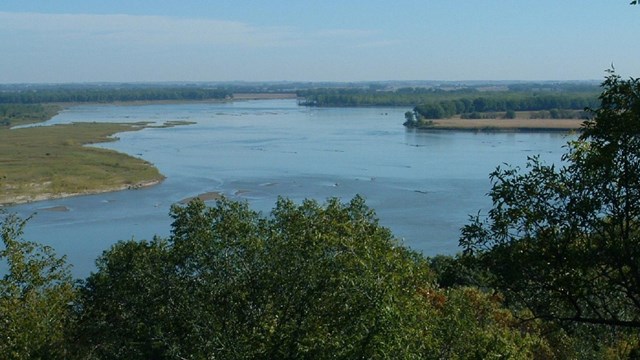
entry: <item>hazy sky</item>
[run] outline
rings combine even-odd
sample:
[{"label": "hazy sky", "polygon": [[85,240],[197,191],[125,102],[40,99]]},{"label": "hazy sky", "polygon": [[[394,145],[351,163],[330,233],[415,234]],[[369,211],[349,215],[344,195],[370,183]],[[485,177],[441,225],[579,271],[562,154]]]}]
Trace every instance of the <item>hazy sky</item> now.
[{"label": "hazy sky", "polygon": [[504,0],[308,0],[59,0],[1,0],[0,8],[0,83],[63,82],[214,81],[244,80],[251,81],[473,80],[568,80],[601,79],[612,62],[622,76],[640,76],[640,6],[630,6],[628,0],[550,0],[528,1]]}]

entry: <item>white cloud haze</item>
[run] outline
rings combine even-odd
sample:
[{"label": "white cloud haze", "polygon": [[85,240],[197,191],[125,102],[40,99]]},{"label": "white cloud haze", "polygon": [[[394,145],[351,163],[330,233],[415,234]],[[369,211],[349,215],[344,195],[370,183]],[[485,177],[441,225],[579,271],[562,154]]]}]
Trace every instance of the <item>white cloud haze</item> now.
[{"label": "white cloud haze", "polygon": [[246,80],[336,81],[426,79],[458,80],[491,79],[544,80],[598,79],[613,61],[621,74],[635,74],[640,53],[635,34],[640,30],[637,7],[601,1],[587,3],[571,0],[560,2],[548,0],[527,4],[494,0],[467,2],[400,0],[393,2],[374,0],[299,2],[277,0],[267,3],[170,1],[156,2],[85,2],[73,0],[55,5],[34,0],[6,0],[0,3],[0,83],[113,81],[118,82],[156,81],[213,81]]}]

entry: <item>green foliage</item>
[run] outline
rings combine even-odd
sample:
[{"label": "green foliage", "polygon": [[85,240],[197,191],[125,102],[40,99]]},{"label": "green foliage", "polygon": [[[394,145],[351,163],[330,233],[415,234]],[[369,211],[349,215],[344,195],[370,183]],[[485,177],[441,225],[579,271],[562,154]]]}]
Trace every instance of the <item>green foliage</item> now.
[{"label": "green foliage", "polygon": [[65,358],[66,354],[64,333],[71,313],[70,306],[75,296],[73,285],[65,259],[57,257],[51,248],[22,240],[21,236],[26,220],[22,220],[13,215],[4,215],[0,229],[3,246],[0,250],[0,267],[6,266],[6,273],[0,281],[0,353],[4,359],[29,359],[42,358],[50,359]]},{"label": "green foliage", "polygon": [[429,325],[434,331],[428,351],[423,354],[423,358],[436,359],[481,359],[500,358],[517,359],[552,358],[554,350],[550,348],[547,342],[539,336],[541,328],[539,322],[522,323],[513,313],[501,306],[502,300],[499,296],[488,295],[474,288],[463,287],[447,290],[429,291],[424,293],[428,308],[431,312]]},{"label": "green foliage", "polygon": [[143,128],[142,124],[98,123],[80,123],[76,124],[34,127],[9,130],[0,128],[0,197],[0,204],[30,201],[44,197],[54,197],[62,193],[71,194],[79,194],[100,191],[111,191],[142,183],[160,181],[163,177],[156,168],[146,161],[113,151],[83,146],[86,144],[110,141],[114,141],[112,135],[118,132],[138,130]]},{"label": "green foliage", "polygon": [[437,255],[427,259],[430,267],[435,274],[437,283],[441,287],[447,289],[455,287],[473,287],[486,288],[489,282],[487,278],[491,275],[483,268],[479,267],[477,263],[464,256],[458,254],[454,256],[442,255]]},{"label": "green foliage", "polygon": [[638,79],[623,80],[612,72],[604,81],[600,107],[593,111],[594,119],[586,121],[580,139],[569,144],[569,150],[564,158],[566,165],[560,168],[543,164],[537,157],[530,158],[525,172],[517,168],[498,169],[491,174],[493,206],[485,219],[477,215],[463,230],[461,242],[466,254],[473,257],[493,274],[491,285],[504,292],[510,305],[528,308],[535,317],[560,321],[570,324],[590,324],[635,328],[630,332],[636,334],[640,326],[640,180],[640,83]]},{"label": "green foliage", "polygon": [[171,332],[175,314],[171,306],[180,306],[166,301],[169,295],[173,299],[178,299],[171,276],[164,277],[164,271],[170,261],[166,242],[158,238],[151,242],[140,242],[130,241],[117,243],[97,261],[98,272],[91,275],[85,282],[80,294],[80,305],[73,333],[70,339],[78,358],[98,358],[131,359],[156,358],[161,354],[169,351],[165,344],[175,341]]},{"label": "green foliage", "polygon": [[481,358],[487,356],[529,357],[543,342],[536,330],[522,329],[509,311],[501,308],[500,301],[469,288],[443,291],[433,285],[433,276],[424,258],[400,245],[387,229],[379,226],[374,214],[358,196],[346,204],[330,198],[324,205],[308,200],[299,205],[285,199],[279,199],[269,218],[249,209],[247,204],[222,199],[214,208],[196,200],[183,207],[172,207],[173,229],[169,240],[155,239],[150,242],[122,241],[103,254],[97,263],[97,270],[84,284],[73,343],[79,347],[78,357],[95,359],[166,358],[408,358]]},{"label": "green foliage", "polygon": [[386,229],[380,227],[360,197],[347,204],[342,204],[333,198],[323,207],[310,200],[298,206],[287,200],[279,200],[270,218],[264,218],[243,204],[224,200],[210,209],[198,200],[172,209],[173,231],[168,241],[120,243],[104,254],[98,262],[98,271],[90,276],[85,285],[78,339],[95,358],[168,357],[278,358],[323,357],[378,357],[414,348],[418,339],[404,328],[415,328],[415,298],[420,287],[430,284],[430,274],[422,258],[400,246]]},{"label": "green foliage", "polygon": [[507,110],[504,117],[507,119],[515,119],[516,117],[516,112],[513,110]]},{"label": "green foliage", "polygon": [[408,111],[406,112],[405,113],[405,121],[402,125],[409,127],[427,127],[433,125],[433,121],[429,120],[428,121],[425,117],[418,113],[414,111]]},{"label": "green foliage", "polygon": [[428,120],[448,118],[457,115],[469,119],[496,118],[498,112],[507,112],[507,115],[515,116],[515,111],[549,111],[549,118],[575,118],[582,115],[579,111],[596,104],[597,92],[590,86],[569,85],[558,88],[524,85],[514,86],[508,91],[481,91],[477,89],[444,90],[440,89],[399,89],[395,91],[387,91],[355,89],[318,89],[297,92],[305,100],[300,103],[309,106],[412,106],[414,115],[412,119],[405,117],[405,127],[421,127],[420,119],[426,124]]},{"label": "green foliage", "polygon": [[55,105],[27,104],[29,105],[21,104],[0,104],[0,127],[8,127],[39,122],[47,120],[55,115],[60,111],[60,107]]},{"label": "green foliage", "polygon": [[427,111],[434,107],[441,107],[444,117],[475,111],[481,112],[488,111],[504,111],[508,110],[521,111],[557,108],[568,109],[581,109],[594,104],[598,93],[597,87],[589,85],[563,84],[544,85],[536,84],[522,84],[509,86],[508,90],[484,90],[480,88],[461,88],[452,90],[440,88],[401,88],[394,91],[390,90],[341,88],[337,89],[320,89],[306,90],[297,92],[298,97],[302,98],[301,104],[308,106],[409,106],[413,107],[423,105],[427,106]]},{"label": "green foliage", "polygon": [[444,100],[430,100],[415,106],[415,112],[429,119],[436,119],[447,118],[457,115],[464,115],[468,118],[485,118],[487,114],[496,112],[535,111],[547,110],[553,113],[551,118],[575,118],[576,111],[594,105],[596,95],[592,93],[543,93],[501,92],[492,92],[481,96],[452,98]]}]

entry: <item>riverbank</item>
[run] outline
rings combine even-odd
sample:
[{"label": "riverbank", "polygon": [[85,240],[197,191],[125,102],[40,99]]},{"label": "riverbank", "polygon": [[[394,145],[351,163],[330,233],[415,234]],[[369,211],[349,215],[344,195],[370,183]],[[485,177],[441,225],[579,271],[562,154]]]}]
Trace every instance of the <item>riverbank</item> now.
[{"label": "riverbank", "polygon": [[[0,199],[0,208],[8,206],[28,203],[33,202],[67,198],[71,197],[87,195],[92,195],[112,192],[132,190],[136,190],[156,185],[160,183],[164,180],[164,176],[160,179],[133,184],[116,186],[112,187],[106,186],[98,188],[88,189],[84,191],[69,193],[40,193],[36,192],[26,195],[20,195],[9,198],[3,196]],[[46,208],[43,210],[52,211],[68,211],[68,209],[62,207]],[[30,184],[33,189],[36,189],[45,187],[49,184]]]},{"label": "riverbank", "polygon": [[516,132],[562,132],[579,131],[584,120],[576,119],[465,119],[453,118],[451,119],[444,119],[434,120],[432,124],[428,126],[419,127],[416,129],[435,130],[448,130],[471,131],[493,131]]},{"label": "riverbank", "polygon": [[[66,108],[91,103],[51,103],[40,107],[36,115],[33,106],[19,106],[11,110],[15,114],[0,131],[0,207],[59,198],[136,189],[156,185],[164,180],[164,176],[151,164],[139,158],[109,150],[84,146],[91,144],[118,140],[112,135],[127,131],[135,131],[148,127],[158,128],[192,124],[188,121],[172,121],[159,125],[144,123],[120,123],[116,124],[100,123],[81,123],[43,127],[9,128],[15,126],[47,121]],[[119,106],[184,103],[221,103],[231,101],[284,99],[295,99],[296,93],[239,93],[228,99],[116,101],[107,104]],[[23,108],[26,114],[18,114]]]},{"label": "riverbank", "polygon": [[150,124],[144,123],[129,124],[123,123],[77,123],[75,124],[8,129],[0,128],[0,206],[5,206],[43,200],[140,188],[154,185],[164,180],[164,176],[150,163],[144,160],[111,150],[91,147],[85,145],[118,140],[113,135],[120,132],[141,130]]},{"label": "riverbank", "polygon": [[297,95],[294,93],[234,93],[232,99],[233,100],[264,100],[285,99],[296,99]]}]

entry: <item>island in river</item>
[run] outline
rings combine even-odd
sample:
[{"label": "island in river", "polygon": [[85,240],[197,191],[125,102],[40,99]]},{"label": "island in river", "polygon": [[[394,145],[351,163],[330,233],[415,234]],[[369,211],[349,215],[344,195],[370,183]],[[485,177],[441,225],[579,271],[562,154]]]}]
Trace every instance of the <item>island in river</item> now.
[{"label": "island in river", "polygon": [[434,120],[427,126],[420,128],[432,130],[456,130],[479,131],[536,131],[540,132],[553,131],[565,131],[567,132],[579,130],[585,120],[577,119],[469,119],[451,118],[449,119],[442,119]]}]

